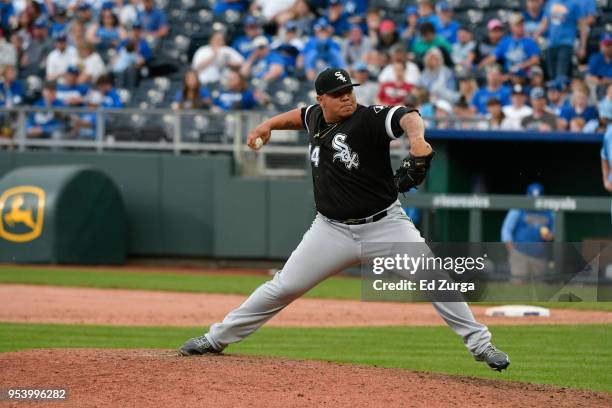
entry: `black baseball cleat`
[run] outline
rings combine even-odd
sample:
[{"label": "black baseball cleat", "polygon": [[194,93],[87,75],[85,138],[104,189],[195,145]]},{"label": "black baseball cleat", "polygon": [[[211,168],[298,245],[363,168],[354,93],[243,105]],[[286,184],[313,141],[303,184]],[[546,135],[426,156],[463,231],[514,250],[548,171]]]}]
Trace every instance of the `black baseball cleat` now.
[{"label": "black baseball cleat", "polygon": [[483,361],[487,363],[492,369],[500,372],[505,369],[510,365],[510,360],[507,354],[497,349],[490,343],[485,350],[481,353],[474,356],[476,361]]},{"label": "black baseball cleat", "polygon": [[221,352],[214,349],[206,337],[203,335],[198,337],[192,338],[183,344],[178,351],[180,356],[190,356],[208,354],[218,354]]}]

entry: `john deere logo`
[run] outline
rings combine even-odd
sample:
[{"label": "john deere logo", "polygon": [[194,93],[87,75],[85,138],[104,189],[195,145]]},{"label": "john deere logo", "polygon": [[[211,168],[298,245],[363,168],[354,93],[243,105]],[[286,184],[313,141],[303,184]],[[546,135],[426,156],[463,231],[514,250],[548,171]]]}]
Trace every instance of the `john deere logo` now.
[{"label": "john deere logo", "polygon": [[41,188],[33,186],[17,186],[4,191],[0,197],[0,238],[10,241],[22,243],[31,241],[39,237],[42,231],[44,222],[45,192]]}]

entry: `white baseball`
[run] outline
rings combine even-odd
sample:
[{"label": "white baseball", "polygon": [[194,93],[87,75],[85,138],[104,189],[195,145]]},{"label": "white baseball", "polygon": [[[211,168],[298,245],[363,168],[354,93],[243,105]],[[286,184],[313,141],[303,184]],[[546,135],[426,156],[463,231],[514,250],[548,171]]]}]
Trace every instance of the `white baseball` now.
[{"label": "white baseball", "polygon": [[254,141],[255,147],[256,149],[260,149],[263,145],[263,141],[259,136],[256,140],[255,138],[255,143]]}]

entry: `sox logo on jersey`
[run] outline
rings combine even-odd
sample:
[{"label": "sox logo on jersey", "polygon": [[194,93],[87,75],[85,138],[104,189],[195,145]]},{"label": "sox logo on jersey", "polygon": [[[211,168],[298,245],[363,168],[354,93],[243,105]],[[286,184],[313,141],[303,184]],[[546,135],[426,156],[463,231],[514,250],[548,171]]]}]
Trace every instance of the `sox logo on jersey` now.
[{"label": "sox logo on jersey", "polygon": [[332,143],[332,147],[338,152],[333,155],[333,162],[337,159],[344,163],[347,169],[350,170],[354,167],[355,168],[359,168],[359,161],[358,154],[351,151],[350,146],[344,142],[348,136],[345,134],[340,133],[335,135]]}]

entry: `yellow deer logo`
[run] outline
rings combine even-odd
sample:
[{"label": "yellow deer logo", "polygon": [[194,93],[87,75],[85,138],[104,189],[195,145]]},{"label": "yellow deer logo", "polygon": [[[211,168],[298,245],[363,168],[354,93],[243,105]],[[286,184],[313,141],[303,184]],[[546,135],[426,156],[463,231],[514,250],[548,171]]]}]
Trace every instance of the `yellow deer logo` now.
[{"label": "yellow deer logo", "polygon": [[28,226],[32,231],[36,226],[32,214],[32,208],[24,209],[20,208],[25,204],[25,200],[23,195],[18,195],[13,198],[11,205],[11,211],[5,215],[4,219],[7,225],[11,227],[14,227],[16,223],[22,223]]},{"label": "yellow deer logo", "polygon": [[[8,189],[1,194],[0,199],[0,238],[14,242],[22,243],[31,241],[39,237],[42,232],[45,206],[45,192],[41,188],[33,186],[19,186]],[[14,231],[21,223],[27,227],[28,231],[22,232]]]}]

